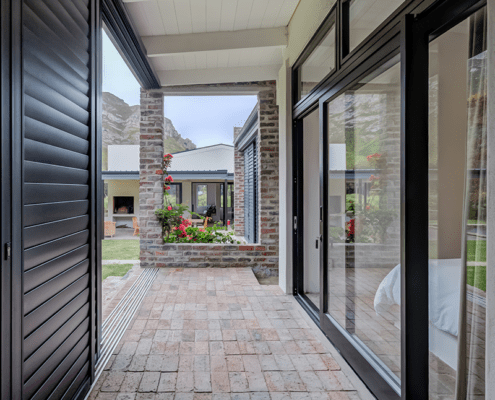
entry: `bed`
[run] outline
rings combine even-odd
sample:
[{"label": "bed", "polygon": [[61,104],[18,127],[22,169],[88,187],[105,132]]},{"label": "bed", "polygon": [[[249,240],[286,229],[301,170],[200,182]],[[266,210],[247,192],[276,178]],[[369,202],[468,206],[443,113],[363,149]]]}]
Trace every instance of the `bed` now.
[{"label": "bed", "polygon": [[[429,339],[430,351],[455,370],[457,361],[457,341],[459,317],[461,268],[461,259],[431,259],[429,263],[429,318],[430,322]],[[382,315],[393,305],[400,305],[400,263],[390,271],[380,284],[374,297],[374,307],[377,314]]]}]

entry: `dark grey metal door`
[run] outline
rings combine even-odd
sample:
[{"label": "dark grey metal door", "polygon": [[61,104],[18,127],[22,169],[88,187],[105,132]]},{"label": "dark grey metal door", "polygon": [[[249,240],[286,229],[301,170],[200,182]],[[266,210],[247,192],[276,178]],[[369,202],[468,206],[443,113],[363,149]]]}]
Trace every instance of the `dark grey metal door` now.
[{"label": "dark grey metal door", "polygon": [[13,332],[19,332],[12,339],[12,397],[22,399],[70,399],[82,396],[88,390],[93,377],[97,352],[97,245],[101,233],[97,226],[100,207],[96,200],[99,180],[98,155],[98,57],[100,34],[98,2],[94,0],[24,0],[17,11],[20,24],[18,35],[21,43],[19,132],[12,140],[20,144],[13,166],[21,178],[13,184],[14,207],[13,224],[20,226],[16,246],[20,250],[13,263],[13,284],[19,291],[13,295]]},{"label": "dark grey metal door", "polygon": [[258,162],[256,141],[254,141],[244,150],[244,209],[245,237],[249,243],[255,243],[257,240],[257,223],[258,215],[257,211],[258,181]]}]

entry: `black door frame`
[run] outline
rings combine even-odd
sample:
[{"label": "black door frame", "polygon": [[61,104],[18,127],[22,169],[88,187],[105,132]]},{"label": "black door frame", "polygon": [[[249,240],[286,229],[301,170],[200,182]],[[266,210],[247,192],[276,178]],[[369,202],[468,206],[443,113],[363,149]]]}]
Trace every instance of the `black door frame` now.
[{"label": "black door frame", "polygon": [[[299,228],[294,226],[293,233],[294,293],[297,299],[353,368],[372,392],[379,399],[427,399],[429,387],[428,308],[428,242],[427,238],[428,226],[428,48],[431,41],[485,5],[487,0],[449,0],[441,3],[427,0],[406,2],[367,39],[348,55],[343,52],[349,32],[337,32],[337,71],[329,75],[305,98],[293,105],[293,214]],[[340,95],[351,85],[388,61],[400,55],[401,62],[401,297],[401,382],[400,395],[395,392],[387,381],[372,367],[365,354],[358,351],[350,334],[326,313],[328,284],[327,269],[325,263],[328,253],[327,205],[325,200],[328,194],[328,172],[325,166],[328,162],[326,131],[326,114],[328,102]],[[309,305],[303,293],[303,249],[302,168],[302,145],[303,137],[302,120],[316,105],[320,110],[320,205],[323,212],[323,248],[320,265],[321,292],[319,313]],[[312,40],[294,66],[293,79],[293,99],[297,100],[298,68],[316,47]],[[345,8],[343,4],[337,7],[337,28],[347,26],[342,14]],[[321,37],[321,32],[316,32],[314,38]]]},{"label": "black door frame", "polygon": [[12,108],[11,100],[12,80],[12,60],[11,56],[12,50],[12,30],[11,3],[3,0],[0,4],[0,24],[2,28],[0,32],[0,49],[1,53],[0,62],[1,66],[0,85],[0,104],[2,118],[0,124],[0,172],[1,176],[0,185],[1,209],[0,220],[2,221],[0,231],[1,256],[0,295],[0,342],[4,345],[0,346],[0,368],[2,372],[0,379],[0,398],[11,398],[11,277],[11,255],[12,249],[11,231],[12,227],[11,220],[11,152]]}]

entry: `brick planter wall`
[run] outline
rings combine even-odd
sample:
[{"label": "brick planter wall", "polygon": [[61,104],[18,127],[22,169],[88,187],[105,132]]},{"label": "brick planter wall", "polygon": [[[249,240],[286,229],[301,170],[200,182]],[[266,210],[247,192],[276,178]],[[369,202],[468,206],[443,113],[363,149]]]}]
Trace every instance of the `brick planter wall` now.
[{"label": "brick planter wall", "polygon": [[[278,239],[279,216],[278,207],[278,109],[276,103],[275,82],[259,82],[258,104],[259,184],[259,224],[260,230],[259,243],[251,245],[195,244],[175,244],[163,243],[161,227],[154,213],[156,209],[163,207],[163,177],[155,172],[160,169],[163,155],[163,94],[158,91],[141,91],[140,166],[140,258],[142,267],[251,267],[258,277],[278,275],[278,258],[279,254]],[[235,168],[240,180],[235,182],[234,195],[235,214],[242,215],[242,219],[235,218],[236,234],[244,235],[243,216],[243,177],[244,167],[242,154],[235,154]],[[240,173],[242,168],[242,181]]]}]

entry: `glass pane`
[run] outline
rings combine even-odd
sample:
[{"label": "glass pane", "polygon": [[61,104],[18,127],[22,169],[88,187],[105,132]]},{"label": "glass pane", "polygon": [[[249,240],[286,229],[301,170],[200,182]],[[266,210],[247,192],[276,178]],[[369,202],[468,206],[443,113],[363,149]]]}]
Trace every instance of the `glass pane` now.
[{"label": "glass pane", "polygon": [[331,28],[311,54],[300,67],[300,99],[304,98],[311,90],[333,70],[335,69],[335,26],[332,26]]},{"label": "glass pane", "polygon": [[383,22],[403,3],[403,0],[350,0],[349,9],[349,18],[350,34],[349,40],[350,52],[357,46]]},{"label": "glass pane", "polygon": [[205,184],[198,184],[197,187],[197,204],[198,208],[201,207],[207,207],[208,203],[207,198],[207,185]]},{"label": "glass pane", "polygon": [[233,195],[234,197],[233,188],[233,184],[228,184],[228,190],[227,207],[231,208],[232,206],[233,208]]},{"label": "glass pane", "polygon": [[304,288],[304,292],[316,307],[319,308],[320,302],[320,256],[319,207],[320,186],[319,173],[319,111],[318,109],[303,119],[303,134],[304,138],[303,145],[303,229],[304,251],[303,250],[304,274],[303,280]]},{"label": "glass pane", "polygon": [[231,228],[233,229],[234,217],[234,185],[232,184],[228,184],[228,190],[227,188],[228,193],[227,202],[227,220],[230,221]]},{"label": "glass pane", "polygon": [[[467,399],[484,398],[485,379],[486,259],[486,243],[487,211],[486,206],[487,176],[486,93],[487,89],[486,70],[487,59],[486,42],[486,21],[485,8],[431,42],[429,50],[429,254],[429,299],[430,399],[454,399],[457,381],[466,394],[461,397]],[[467,353],[457,351],[460,345]]]},{"label": "glass pane", "polygon": [[170,188],[165,195],[166,197],[164,202],[169,203],[173,206],[180,204],[181,195],[180,191],[182,187],[178,184],[171,183],[169,184]]},{"label": "glass pane", "polygon": [[400,66],[395,60],[362,81],[328,104],[328,138],[329,148],[328,197],[328,256],[329,314],[355,339],[354,344],[373,359],[380,373],[396,383],[396,389],[400,384],[400,297],[398,291],[400,286]]}]

